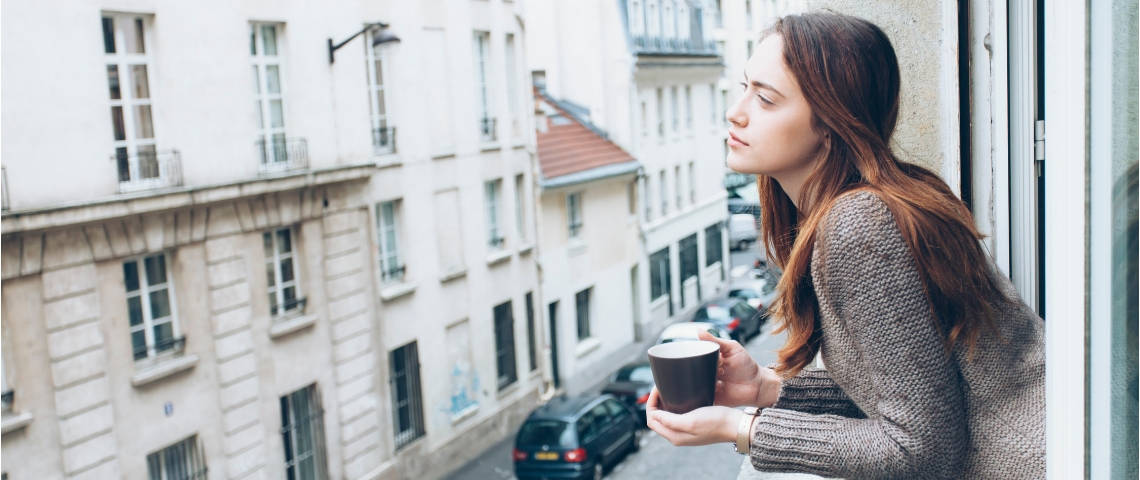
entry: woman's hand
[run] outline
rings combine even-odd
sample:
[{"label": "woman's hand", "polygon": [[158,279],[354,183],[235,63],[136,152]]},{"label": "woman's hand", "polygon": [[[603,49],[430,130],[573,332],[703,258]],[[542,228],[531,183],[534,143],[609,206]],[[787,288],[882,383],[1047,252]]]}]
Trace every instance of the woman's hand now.
[{"label": "woman's hand", "polygon": [[720,339],[702,330],[698,335],[699,339],[717,343],[720,348],[714,404],[732,407],[743,406],[769,407],[777,401],[781,381],[778,375],[770,369],[759,366],[751,357],[742,345],[736,341]]},{"label": "woman's hand", "polygon": [[722,406],[702,407],[680,415],[659,409],[659,392],[655,387],[651,392],[646,406],[647,426],[676,446],[697,446],[718,443],[728,443],[735,442],[737,429],[743,412],[739,410]]}]

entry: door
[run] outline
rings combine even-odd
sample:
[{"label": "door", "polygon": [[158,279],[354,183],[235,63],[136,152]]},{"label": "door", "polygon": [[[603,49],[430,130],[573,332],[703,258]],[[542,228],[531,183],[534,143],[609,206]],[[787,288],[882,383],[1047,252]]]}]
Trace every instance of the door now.
[{"label": "door", "polygon": [[558,302],[556,301],[549,304],[548,310],[550,345],[550,356],[552,381],[555,389],[559,388],[561,384],[560,380],[558,358],[558,347],[557,334],[558,330],[557,325]]}]

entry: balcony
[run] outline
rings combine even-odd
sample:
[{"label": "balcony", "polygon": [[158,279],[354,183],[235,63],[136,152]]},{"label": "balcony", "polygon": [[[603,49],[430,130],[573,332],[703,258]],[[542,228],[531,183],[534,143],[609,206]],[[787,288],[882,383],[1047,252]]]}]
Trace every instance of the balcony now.
[{"label": "balcony", "polygon": [[282,136],[277,136],[268,140],[262,139],[255,142],[259,163],[260,174],[269,174],[288,171],[305,169],[309,167],[309,158],[306,138],[286,138]]},{"label": "balcony", "polygon": [[156,151],[152,148],[142,147],[131,155],[125,148],[119,148],[117,154],[110,156],[116,165],[119,186],[118,193],[128,193],[159,188],[181,186],[182,182],[182,175],[180,154],[178,150]]},{"label": "balcony", "polygon": [[492,143],[497,141],[497,123],[496,118],[490,117],[484,117],[479,120],[479,129],[481,141],[485,143]]},{"label": "balcony", "polygon": [[379,155],[396,153],[396,127],[381,127],[372,129],[372,143],[375,154]]},{"label": "balcony", "polygon": [[668,38],[657,36],[647,36],[640,35],[632,37],[636,54],[657,55],[692,56],[718,56],[715,42],[695,36],[691,38]]}]

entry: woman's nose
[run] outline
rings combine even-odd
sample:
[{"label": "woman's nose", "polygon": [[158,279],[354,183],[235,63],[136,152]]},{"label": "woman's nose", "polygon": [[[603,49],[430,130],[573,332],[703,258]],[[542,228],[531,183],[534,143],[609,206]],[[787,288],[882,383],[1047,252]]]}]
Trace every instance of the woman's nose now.
[{"label": "woman's nose", "polygon": [[749,121],[741,106],[741,102],[739,99],[738,101],[728,106],[728,109],[725,114],[726,120],[736,127],[741,128],[745,127]]}]

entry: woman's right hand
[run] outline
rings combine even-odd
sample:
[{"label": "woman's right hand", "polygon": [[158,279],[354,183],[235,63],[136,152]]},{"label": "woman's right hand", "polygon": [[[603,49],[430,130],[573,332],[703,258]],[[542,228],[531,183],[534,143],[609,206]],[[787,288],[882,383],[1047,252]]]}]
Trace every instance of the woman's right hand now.
[{"label": "woman's right hand", "polygon": [[714,404],[732,407],[745,406],[769,407],[777,400],[781,380],[775,372],[768,368],[759,366],[739,342],[719,338],[702,330],[698,335],[699,339],[717,343],[720,347]]}]

